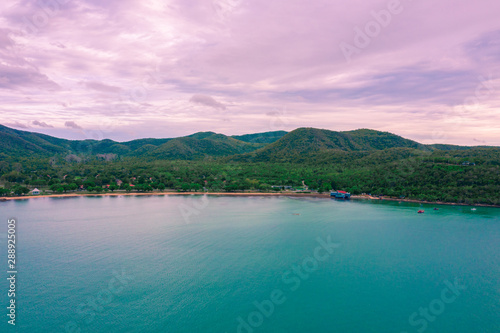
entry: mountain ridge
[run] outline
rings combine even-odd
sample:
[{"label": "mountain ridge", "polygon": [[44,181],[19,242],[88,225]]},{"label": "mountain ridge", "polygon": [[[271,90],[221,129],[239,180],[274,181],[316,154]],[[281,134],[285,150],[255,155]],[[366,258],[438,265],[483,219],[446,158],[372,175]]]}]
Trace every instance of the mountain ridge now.
[{"label": "mountain ridge", "polygon": [[43,157],[58,155],[83,155],[114,154],[121,157],[138,157],[152,159],[181,160],[195,160],[223,158],[238,161],[258,161],[285,162],[302,161],[317,157],[324,159],[331,155],[342,156],[343,153],[364,152],[371,152],[397,148],[431,152],[435,150],[467,150],[484,146],[475,147],[440,144],[425,145],[392,133],[363,128],[349,131],[336,131],[307,127],[301,127],[289,132],[277,131],[229,136],[210,131],[200,132],[178,138],[147,138],[121,142],[109,139],[97,140],[70,140],[33,132],[13,129],[0,124],[0,153],[9,156],[32,155]]}]

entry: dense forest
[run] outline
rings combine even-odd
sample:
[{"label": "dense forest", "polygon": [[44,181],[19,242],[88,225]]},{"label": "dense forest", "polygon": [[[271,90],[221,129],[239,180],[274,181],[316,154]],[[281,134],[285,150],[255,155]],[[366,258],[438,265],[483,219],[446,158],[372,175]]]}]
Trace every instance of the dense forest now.
[{"label": "dense forest", "polygon": [[332,189],[349,191],[353,194],[366,194],[431,201],[500,205],[500,147],[466,147],[447,145],[423,145],[390,133],[367,130],[340,132],[308,128],[301,128],[291,132],[273,132],[231,137],[211,132],[197,133],[188,137],[172,139],[144,139],[121,143],[110,140],[94,141],[73,141],[0,127],[0,196],[28,194],[35,187],[46,193],[124,191],[149,191],[162,190],[224,192],[247,191],[280,191],[285,186],[298,190],[325,192]]}]

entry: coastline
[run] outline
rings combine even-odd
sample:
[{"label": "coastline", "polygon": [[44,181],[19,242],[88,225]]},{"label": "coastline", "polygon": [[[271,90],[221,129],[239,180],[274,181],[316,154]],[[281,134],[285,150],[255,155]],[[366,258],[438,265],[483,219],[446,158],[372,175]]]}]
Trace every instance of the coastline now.
[{"label": "coastline", "polygon": [[248,196],[252,197],[259,196],[268,196],[281,197],[285,196],[292,197],[306,197],[325,198],[329,198],[330,194],[308,193],[273,193],[251,192],[178,192],[171,192],[151,192],[147,193],[143,192],[137,193],[132,192],[130,193],[98,193],[94,194],[90,193],[80,193],[58,194],[34,195],[25,196],[7,197],[0,198],[0,201],[22,200],[42,198],[91,197],[120,196],[153,196],[176,195],[186,196],[189,195],[198,195],[221,196]]},{"label": "coastline", "polygon": [[387,197],[383,197],[379,198],[380,197],[358,196],[351,196],[352,199],[372,200],[379,201],[392,201],[412,203],[425,204],[434,205],[457,206],[483,207],[496,208],[500,208],[500,205],[478,204],[470,204],[462,203],[446,202],[436,201],[436,202],[416,200],[417,199],[403,199]]},{"label": "coastline", "polygon": [[[86,197],[98,197],[137,196],[157,196],[172,195],[181,196],[198,195],[219,196],[256,197],[260,196],[265,197],[298,197],[321,198],[331,198],[329,193],[322,194],[316,193],[297,193],[293,192],[289,193],[284,192],[276,193],[250,192],[178,192],[166,191],[168,192],[132,193],[98,193],[94,194],[90,193],[49,194],[43,195],[18,196],[14,197],[6,197],[0,198],[0,202],[4,202],[14,200],[22,200],[42,198],[63,198]],[[435,205],[458,206],[471,206],[496,208],[500,208],[500,205],[476,204],[471,205],[463,203],[443,202],[432,202],[413,199],[403,199],[387,197],[373,197],[366,195],[352,195],[350,199],[357,200],[391,201]]]}]

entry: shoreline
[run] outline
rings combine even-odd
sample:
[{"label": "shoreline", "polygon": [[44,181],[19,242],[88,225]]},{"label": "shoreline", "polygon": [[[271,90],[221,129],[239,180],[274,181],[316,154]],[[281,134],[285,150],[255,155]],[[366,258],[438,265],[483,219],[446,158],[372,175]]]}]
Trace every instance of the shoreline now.
[{"label": "shoreline", "polygon": [[479,207],[500,208],[500,205],[480,204],[468,204],[464,203],[444,202],[438,201],[434,202],[428,201],[423,201],[415,199],[403,199],[387,197],[383,197],[379,198],[380,197],[358,196],[352,196],[351,198],[358,200],[363,199],[367,200],[382,201],[389,201],[402,202],[413,203],[424,204],[435,205],[456,206],[460,206]]},{"label": "shoreline", "polygon": [[[12,197],[4,197],[0,198],[0,202],[4,202],[14,200],[22,200],[42,198],[63,198],[86,197],[106,197],[129,196],[153,196],[176,195],[186,196],[191,195],[227,196],[246,197],[256,197],[260,196],[265,197],[299,197],[322,198],[330,198],[330,194],[308,193],[273,193],[251,192],[195,192],[171,192],[131,193],[99,193],[94,194],[90,193],[49,194],[41,195],[20,196]],[[478,204],[472,204],[445,202],[434,202],[422,201],[414,199],[402,199],[386,197],[375,197],[360,195],[353,195],[350,199],[357,200],[392,201],[412,203],[435,205],[460,206],[471,206],[496,208],[500,208],[500,205]]]},{"label": "shoreline", "polygon": [[279,196],[302,197],[329,198],[330,194],[308,193],[275,193],[247,192],[246,193],[240,192],[171,192],[151,192],[147,193],[143,192],[137,193],[131,192],[133,193],[98,193],[94,194],[90,193],[80,193],[58,194],[32,195],[26,196],[4,197],[0,198],[0,201],[22,200],[42,198],[58,198],[81,197],[97,197],[114,196],[112,197],[121,196],[153,196],[176,195],[186,196],[191,195],[227,196],[248,196],[252,197],[259,196],[274,196],[281,197]]}]

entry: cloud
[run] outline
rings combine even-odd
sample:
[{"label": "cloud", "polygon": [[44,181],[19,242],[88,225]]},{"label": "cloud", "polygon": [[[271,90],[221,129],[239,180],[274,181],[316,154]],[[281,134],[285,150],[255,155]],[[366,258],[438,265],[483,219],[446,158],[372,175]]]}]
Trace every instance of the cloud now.
[{"label": "cloud", "polygon": [[36,120],[35,119],[32,123],[33,125],[42,127],[47,128],[53,128],[53,126],[48,124],[47,123]]},{"label": "cloud", "polygon": [[0,27],[0,47],[3,48],[9,47],[14,45],[14,42],[10,36],[11,32],[9,29],[1,29]]},{"label": "cloud", "polygon": [[488,32],[469,42],[464,47],[468,55],[476,61],[478,62],[491,63],[495,63],[500,61],[500,29],[498,30]]},{"label": "cloud", "polygon": [[36,68],[20,66],[12,66],[0,64],[0,88],[14,90],[32,88],[48,91],[52,91],[62,89],[59,85],[53,81],[46,75],[39,72]]},{"label": "cloud", "polygon": [[66,121],[64,125],[69,128],[78,129],[82,129],[82,127],[77,124],[73,121]]},{"label": "cloud", "polygon": [[19,128],[27,129],[30,128],[26,125],[16,121],[17,122],[11,122],[3,124],[6,125],[4,126]]},{"label": "cloud", "polygon": [[[24,0],[13,3],[6,1],[0,2],[0,98],[0,116],[7,121],[14,119],[30,125],[34,119],[53,119],[54,115],[86,124],[84,129],[97,128],[105,120],[112,119],[129,130],[120,132],[123,137],[170,136],[210,130],[230,134],[238,134],[306,126],[343,130],[366,127],[390,131],[415,139],[432,140],[434,130],[449,132],[449,143],[474,144],[473,138],[481,137],[489,143],[500,143],[500,96],[500,1],[488,0],[473,3],[453,0],[438,0],[435,5],[420,1],[401,1],[402,10],[381,27],[379,33],[370,32],[370,42],[347,62],[339,46],[344,42],[354,46],[357,29],[378,24],[373,15],[387,9],[388,1],[344,1],[318,0],[307,3],[302,0],[172,0],[166,1],[108,0],[45,1],[46,7],[38,1]],[[483,89],[477,113],[455,115],[449,110],[474,95],[482,81],[479,77],[486,78],[492,91]],[[79,134],[66,125],[63,133]],[[207,112],[207,107],[215,111],[231,109],[230,112]],[[287,108],[286,116],[275,112]]]},{"label": "cloud", "polygon": [[102,92],[111,93],[118,93],[122,91],[122,89],[118,87],[104,84],[100,82],[90,81],[92,82],[84,82],[83,84],[89,89],[90,89]]},{"label": "cloud", "polygon": [[217,102],[214,98],[210,97],[211,96],[196,94],[198,95],[193,95],[190,100],[190,102],[191,102],[211,107],[217,109],[224,110],[227,108],[224,104]]},{"label": "cloud", "polygon": [[55,42],[50,44],[52,45],[62,49],[65,49],[66,47],[65,45],[59,42]]}]

